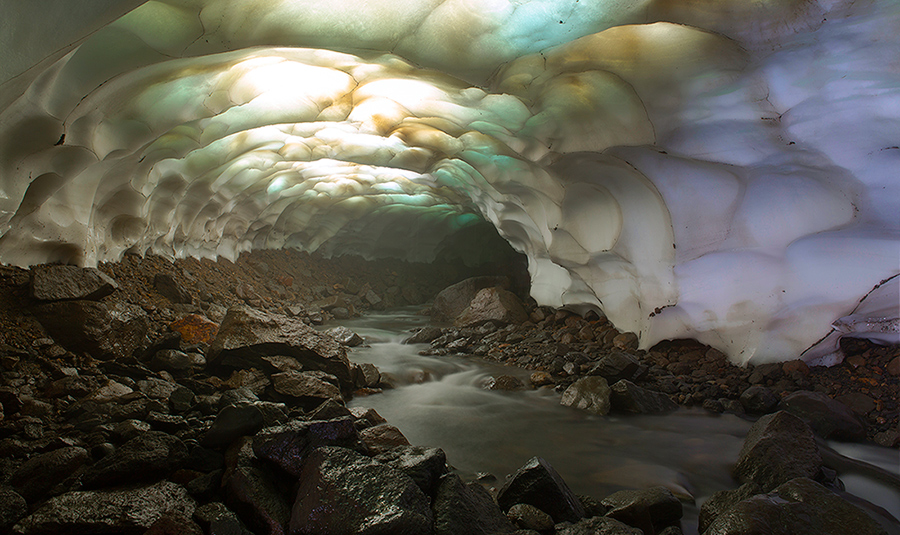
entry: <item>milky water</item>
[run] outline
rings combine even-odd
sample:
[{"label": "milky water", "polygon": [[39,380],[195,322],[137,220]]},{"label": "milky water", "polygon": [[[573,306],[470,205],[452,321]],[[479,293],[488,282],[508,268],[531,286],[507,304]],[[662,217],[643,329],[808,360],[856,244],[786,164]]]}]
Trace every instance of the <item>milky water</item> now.
[{"label": "milky water", "polygon": [[[486,473],[498,478],[492,484],[499,487],[507,476],[535,455],[547,459],[576,493],[602,497],[618,490],[663,485],[680,497],[685,505],[684,533],[695,533],[699,505],[713,492],[738,486],[729,475],[751,423],[732,415],[717,415],[698,409],[682,409],[665,416],[599,417],[559,405],[559,395],[548,389],[500,393],[483,388],[490,377],[505,374],[527,379],[530,371],[461,356],[429,357],[417,355],[426,346],[401,344],[409,329],[427,324],[427,318],[411,308],[340,322],[364,337],[370,347],[353,349],[351,359],[357,363],[373,363],[398,386],[381,394],[355,398],[350,405],[374,408],[414,444],[443,448],[450,463],[467,480]],[[842,476],[849,490],[896,514],[900,513],[900,493],[859,476]],[[896,473],[898,465],[897,451],[865,445],[837,446],[842,453],[871,462]]]}]

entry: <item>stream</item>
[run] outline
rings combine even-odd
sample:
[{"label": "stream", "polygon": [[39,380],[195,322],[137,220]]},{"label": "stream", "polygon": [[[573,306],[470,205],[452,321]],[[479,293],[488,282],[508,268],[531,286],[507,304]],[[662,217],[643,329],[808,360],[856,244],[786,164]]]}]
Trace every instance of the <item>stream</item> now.
[{"label": "stream", "polygon": [[[713,492],[738,486],[729,475],[751,423],[733,415],[684,408],[663,416],[597,416],[559,405],[559,395],[549,388],[511,392],[491,391],[482,387],[492,376],[511,375],[526,381],[532,371],[463,356],[426,357],[417,354],[425,345],[402,345],[410,329],[427,325],[429,317],[421,315],[421,309],[409,307],[338,322],[364,337],[369,347],[354,348],[349,357],[356,363],[373,363],[397,386],[380,394],[353,398],[349,406],[371,407],[402,431],[412,444],[443,448],[449,464],[466,480],[476,480],[499,488],[505,479],[533,456],[541,456],[551,463],[575,493],[590,495],[598,499],[617,491],[661,485],[671,490],[684,503],[683,531],[687,534],[696,534],[699,507]],[[874,503],[898,517],[900,510],[900,491],[852,474],[841,477],[850,492]],[[840,453],[868,462],[894,473],[898,471],[898,451],[871,445],[830,443]]]}]

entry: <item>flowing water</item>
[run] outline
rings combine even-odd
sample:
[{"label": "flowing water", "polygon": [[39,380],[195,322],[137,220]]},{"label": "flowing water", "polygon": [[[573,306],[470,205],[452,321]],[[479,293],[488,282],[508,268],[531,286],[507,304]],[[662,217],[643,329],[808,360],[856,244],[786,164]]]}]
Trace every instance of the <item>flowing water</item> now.
[{"label": "flowing water", "polygon": [[[409,329],[426,325],[428,318],[419,314],[419,309],[409,308],[339,322],[363,336],[370,347],[355,348],[349,357],[357,363],[373,363],[398,386],[381,394],[355,398],[350,405],[374,408],[414,444],[443,448],[449,462],[466,480],[489,474],[498,478],[491,484],[499,488],[506,477],[535,455],[547,459],[575,492],[601,498],[617,490],[664,485],[685,502],[684,532],[695,534],[699,504],[715,491],[737,487],[729,475],[751,423],[732,415],[716,415],[700,409],[682,409],[664,416],[599,417],[559,405],[559,395],[548,389],[513,392],[489,391],[482,386],[494,375],[514,375],[526,381],[530,371],[461,356],[431,357],[417,355],[426,346],[401,344]],[[896,514],[900,513],[900,493],[857,476],[849,476],[848,490]],[[836,447],[843,453],[897,472],[897,451],[865,445]]]}]

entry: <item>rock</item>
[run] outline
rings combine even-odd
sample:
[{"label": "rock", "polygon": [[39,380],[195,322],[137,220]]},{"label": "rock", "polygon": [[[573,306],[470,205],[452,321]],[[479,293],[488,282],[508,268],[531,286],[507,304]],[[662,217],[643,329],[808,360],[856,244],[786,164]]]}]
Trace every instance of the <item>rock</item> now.
[{"label": "rock", "polygon": [[764,492],[773,489],[779,485],[797,477],[813,478],[819,472],[822,462],[812,430],[801,419],[787,412],[780,411],[762,417],[750,428],[733,471],[736,478],[743,482],[752,482],[758,485]]},{"label": "rock", "polygon": [[412,479],[400,472],[348,449],[332,447],[323,447],[315,450],[305,460],[299,479],[299,485],[290,518],[290,534],[343,533],[402,533],[406,535],[432,534],[432,515],[428,499]]},{"label": "rock", "polygon": [[87,533],[105,533],[142,534],[162,516],[177,515],[190,518],[197,505],[182,486],[168,481],[163,481],[151,486],[115,490],[70,492],[50,499],[13,527],[13,532],[22,535],[79,535]]},{"label": "rock", "polygon": [[441,336],[443,333],[442,329],[437,327],[424,327],[408,338],[403,341],[404,344],[408,344],[429,343]]},{"label": "rock", "polygon": [[740,397],[740,402],[744,410],[750,414],[767,414],[774,411],[777,407],[780,400],[778,396],[767,387],[760,385],[753,385],[744,390]]},{"label": "rock", "polygon": [[168,274],[157,273],[154,277],[154,288],[164,297],[173,303],[189,304],[192,303],[192,298],[189,292],[182,288],[172,276]]},{"label": "rock", "polygon": [[191,409],[196,404],[196,397],[192,390],[178,384],[177,386],[168,399],[171,410],[176,413],[184,413]]},{"label": "rock", "polygon": [[358,429],[362,429],[385,423],[387,422],[385,418],[380,415],[375,409],[362,407],[354,407],[349,410],[356,420],[356,425]]},{"label": "rock", "polygon": [[357,388],[374,388],[381,384],[382,380],[381,373],[375,365],[370,363],[352,364],[354,383]]},{"label": "rock", "polygon": [[548,531],[554,528],[554,523],[552,518],[546,513],[529,504],[516,504],[507,513],[507,518],[514,524],[523,529],[538,531]]},{"label": "rock", "polygon": [[34,456],[24,463],[12,474],[9,483],[16,491],[30,503],[35,503],[38,499],[43,497],[55,486],[61,483],[68,477],[91,460],[88,451],[81,447],[72,446],[59,449]]},{"label": "rock", "polygon": [[508,290],[511,284],[507,277],[482,276],[470,278],[450,286],[441,291],[435,298],[431,312],[432,320],[436,322],[449,322],[455,320],[469,305],[481,289],[492,287],[499,287]]},{"label": "rock", "polygon": [[188,457],[188,452],[184,443],[176,437],[159,431],[149,431],[137,435],[125,443],[112,454],[94,463],[85,473],[82,478],[82,484],[86,489],[143,481],[160,480],[181,466]]},{"label": "rock", "polygon": [[789,395],[782,400],[779,408],[797,416],[807,422],[814,431],[823,438],[854,441],[863,440],[867,437],[865,423],[847,406],[818,392],[804,391],[798,391]]},{"label": "rock", "polygon": [[489,535],[514,532],[515,528],[497,506],[487,491],[476,483],[466,484],[455,474],[448,474],[440,479],[433,506],[434,514],[434,535],[455,535],[459,534],[476,535]]},{"label": "rock", "polygon": [[352,389],[350,366],[345,348],[336,342],[332,337],[319,333],[298,319],[278,314],[269,314],[242,306],[231,308],[220,326],[219,331],[208,352],[208,359],[211,366],[240,369],[253,367],[266,370],[268,364],[260,358],[266,355],[290,356],[297,360],[305,370],[319,370],[336,376],[344,389]]},{"label": "rock", "polygon": [[253,437],[252,443],[253,451],[258,458],[270,462],[289,475],[299,477],[304,459],[313,449],[323,446],[337,446],[364,452],[365,450],[352,418],[346,417],[340,419],[324,421],[305,421],[295,420],[281,426],[269,427],[262,430]]},{"label": "rock", "polygon": [[255,535],[281,535],[287,532],[287,527],[290,520],[290,505],[286,497],[286,490],[273,473],[265,467],[254,465],[242,465],[228,471],[223,482],[227,505],[238,514]]},{"label": "rock", "polygon": [[447,470],[445,452],[438,448],[430,448],[419,446],[397,446],[374,457],[375,460],[400,471],[412,479],[427,496],[434,497],[441,478]]},{"label": "rock", "polygon": [[665,394],[648,390],[624,379],[617,382],[610,387],[611,392],[610,397],[611,406],[613,410],[632,414],[654,414],[675,411],[679,406]]},{"label": "rock", "polygon": [[212,425],[202,438],[202,444],[207,447],[227,446],[239,437],[252,435],[265,427],[276,425],[286,420],[287,416],[282,405],[273,403],[257,401],[258,402],[242,402],[227,406],[220,411]]},{"label": "rock", "polygon": [[878,433],[874,436],[874,442],[884,447],[893,448],[900,446],[900,431],[891,429],[891,430]]},{"label": "rock", "polygon": [[876,401],[871,397],[865,394],[857,392],[853,392],[836,397],[835,400],[851,409],[856,414],[863,417],[872,411],[876,409]]},{"label": "rock", "polygon": [[490,377],[484,387],[489,390],[504,391],[515,391],[524,389],[525,387],[524,383],[519,379],[513,376],[507,375],[502,375],[495,377]]},{"label": "rock", "polygon": [[678,523],[682,516],[683,511],[681,502],[666,487],[658,486],[652,488],[637,490],[622,490],[604,498],[601,503],[608,508],[606,516],[617,520],[640,529],[646,534],[654,534],[671,525]]},{"label": "rock", "polygon": [[811,480],[799,477],[782,485],[769,494],[757,495],[741,501],[717,517],[703,535],[788,535],[820,533],[832,535],[886,535],[885,530],[860,509]]},{"label": "rock", "polygon": [[339,326],[326,331],[326,333],[333,337],[339,344],[349,347],[355,347],[365,343],[362,337],[356,333],[345,327]]},{"label": "rock", "polygon": [[616,335],[613,339],[612,343],[615,348],[623,350],[636,350],[639,345],[639,339],[635,333],[627,332]]},{"label": "rock", "polygon": [[646,535],[640,529],[629,526],[617,520],[606,517],[595,517],[581,520],[574,524],[565,523],[561,525],[558,525],[554,535]]},{"label": "rock", "polygon": [[555,383],[550,373],[543,371],[537,371],[530,374],[529,381],[532,386],[536,388],[543,386],[556,384]]},{"label": "rock", "polygon": [[584,516],[584,509],[578,499],[551,465],[541,457],[534,457],[524,465],[503,485],[497,497],[498,503],[503,511],[507,511],[515,504],[530,504],[547,513],[557,522],[567,521],[575,522]]},{"label": "rock", "polygon": [[0,486],[0,532],[4,533],[8,533],[11,527],[26,514],[28,505],[25,499],[13,490],[9,488]]},{"label": "rock", "polygon": [[310,420],[329,420],[342,418],[346,416],[350,416],[353,414],[344,405],[332,399],[328,399],[323,402],[313,411],[308,416]]},{"label": "rock", "polygon": [[587,375],[594,376],[600,376],[606,378],[609,383],[614,383],[620,380],[625,379],[631,381],[636,380],[646,372],[646,368],[633,356],[620,351],[613,351],[600,359],[587,373]]},{"label": "rock", "polygon": [[137,381],[136,385],[136,389],[149,398],[154,399],[168,399],[173,393],[179,385],[176,383],[156,378],[148,378],[146,379]]},{"label": "rock", "polygon": [[51,336],[67,349],[76,353],[84,351],[96,358],[102,360],[130,357],[139,346],[144,343],[149,324],[148,318],[141,307],[127,303],[78,300],[79,301],[62,301],[40,305],[34,308],[35,315]]},{"label": "rock", "polygon": [[31,268],[30,289],[32,297],[41,301],[83,300],[98,301],[114,292],[118,287],[117,283],[111,278],[96,268],[82,268],[70,265],[39,265]]},{"label": "rock", "polygon": [[607,382],[603,377],[597,376],[588,376],[578,380],[567,388],[564,392],[561,398],[560,403],[565,406],[573,407],[584,410],[597,415],[604,415],[608,414],[611,406],[610,398],[611,392]]},{"label": "rock", "polygon": [[288,371],[272,375],[273,387],[277,393],[295,400],[302,400],[317,406],[324,400],[330,399],[343,402],[340,390],[333,384],[322,379],[321,372],[308,372]]},{"label": "rock", "polygon": [[702,505],[700,511],[698,524],[699,532],[704,533],[707,529],[718,516],[727,511],[737,503],[760,493],[759,487],[755,484],[751,482],[742,485],[736,489],[731,489],[719,491],[710,496]]},{"label": "rock", "polygon": [[886,367],[886,371],[892,376],[900,376],[900,357],[895,357],[888,363]]},{"label": "rock", "polygon": [[490,321],[506,324],[521,324],[529,319],[519,298],[510,291],[492,287],[483,289],[478,292],[464,311],[455,319],[454,324],[459,327],[474,326]]},{"label": "rock", "polygon": [[408,446],[411,444],[398,428],[387,423],[383,423],[375,426],[364,428],[359,434],[362,441],[373,454],[377,454],[386,452],[397,446]]},{"label": "rock", "polygon": [[169,328],[174,332],[178,333],[184,343],[191,346],[201,344],[211,344],[215,337],[218,331],[218,324],[203,317],[197,314],[189,314],[169,324]]},{"label": "rock", "polygon": [[194,513],[194,519],[204,530],[204,532],[210,535],[253,535],[244,525],[233,511],[229,509],[223,504],[219,502],[213,502],[197,507]]}]

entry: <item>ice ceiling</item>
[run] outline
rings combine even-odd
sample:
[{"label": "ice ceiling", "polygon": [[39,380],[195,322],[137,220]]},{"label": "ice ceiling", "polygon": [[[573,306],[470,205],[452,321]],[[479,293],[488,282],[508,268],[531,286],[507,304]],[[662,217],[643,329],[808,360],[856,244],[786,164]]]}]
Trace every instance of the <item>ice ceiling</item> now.
[{"label": "ice ceiling", "polygon": [[841,334],[897,342],[900,178],[900,3],[890,0],[626,0],[117,0],[4,2],[0,40],[0,261],[23,266],[51,261],[87,264],[118,259],[127,249],[176,256],[235,256],[246,249],[283,247],[429,260],[449,236],[484,219],[529,260],[533,297],[547,305],[602,309],[619,328],[637,332],[644,348],[666,338],[693,337],[724,350],[736,362],[828,358]]}]

